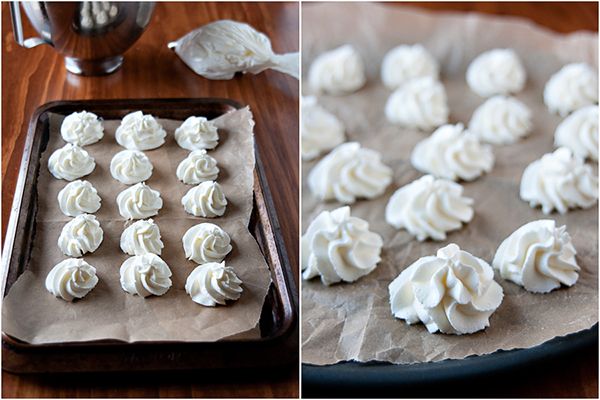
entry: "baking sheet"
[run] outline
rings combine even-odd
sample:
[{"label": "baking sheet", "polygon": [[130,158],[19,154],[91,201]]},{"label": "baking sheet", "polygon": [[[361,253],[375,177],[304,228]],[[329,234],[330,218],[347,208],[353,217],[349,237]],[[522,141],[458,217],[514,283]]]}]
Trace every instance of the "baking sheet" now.
[{"label": "baking sheet", "polygon": [[[551,75],[567,62],[585,61],[597,68],[598,48],[597,35],[583,33],[561,36],[520,20],[471,14],[430,14],[410,9],[377,4],[306,4],[303,11],[303,69],[305,76],[313,59],[322,52],[346,43],[352,43],[363,56],[367,67],[368,82],[359,92],[345,96],[319,96],[320,103],[340,118],[346,127],[347,138],[382,153],[384,162],[394,170],[393,182],[384,195],[374,200],[362,200],[351,206],[352,214],[370,221],[371,229],[382,235],[385,243],[381,263],[374,272],[355,283],[325,287],[318,279],[302,282],[302,333],[303,363],[325,365],[347,360],[366,361],[385,361],[399,364],[456,359],[503,350],[532,347],[553,338],[588,328],[598,322],[598,208],[571,211],[566,215],[550,215],[560,224],[566,224],[578,251],[577,260],[582,270],[576,286],[543,295],[529,293],[515,284],[496,278],[503,288],[505,297],[499,309],[492,315],[490,328],[472,335],[458,336],[428,333],[422,324],[410,326],[392,317],[388,301],[388,284],[404,269],[420,257],[432,254],[450,242],[490,262],[501,241],[526,222],[547,217],[538,209],[534,210],[518,197],[521,173],[528,164],[553,149],[553,133],[561,118],[548,113],[542,101],[543,86]],[[494,147],[496,162],[492,172],[471,183],[463,183],[466,195],[475,199],[475,218],[461,230],[450,233],[444,242],[418,242],[405,231],[397,231],[384,222],[384,207],[394,191],[422,175],[410,165],[409,157],[414,145],[429,134],[391,125],[384,119],[384,105],[390,93],[380,81],[379,72],[382,58],[388,50],[402,43],[422,43],[438,59],[450,106],[450,122],[468,123],[475,108],[486,100],[469,91],[464,78],[468,63],[482,51],[498,47],[512,47],[520,55],[528,74],[526,89],[516,96],[532,109],[534,129],[529,137],[513,145]],[[312,196],[305,178],[317,161],[303,163],[302,232],[321,211],[340,207],[338,203],[321,203]],[[309,86],[304,84],[303,93],[310,94]]]},{"label": "baking sheet", "polygon": [[[5,333],[32,344],[113,339],[128,341],[214,341],[230,336],[259,337],[258,322],[266,294],[271,281],[269,270],[257,243],[247,228],[252,209],[254,156],[253,118],[249,108],[243,108],[226,114],[215,120],[219,129],[220,141],[216,149],[208,153],[217,160],[220,171],[218,179],[229,202],[224,217],[207,219],[191,216],[185,212],[179,200],[191,186],[178,182],[175,172],[177,165],[190,153],[176,145],[173,134],[182,121],[158,119],[168,133],[165,144],[157,149],[145,152],[154,165],[153,173],[147,184],[161,193],[163,207],[153,219],[159,225],[164,245],[161,256],[171,268],[173,285],[164,296],[143,298],[125,293],[119,284],[119,267],[128,256],[121,252],[119,245],[121,232],[131,224],[119,215],[116,200],[117,194],[128,186],[113,179],[108,168],[112,156],[123,149],[115,142],[114,133],[120,121],[105,121],[105,136],[99,143],[84,147],[96,160],[96,169],[85,178],[95,186],[102,200],[102,205],[96,215],[104,232],[104,240],[98,250],[82,257],[97,269],[100,282],[84,299],[71,303],[55,298],[45,290],[44,279],[53,265],[66,258],[56,244],[63,225],[71,219],[58,209],[57,194],[68,182],[52,178],[47,167],[47,160],[54,150],[65,145],[58,130],[64,116],[50,114],[50,140],[42,156],[38,187],[38,210],[33,250],[26,270],[10,289],[3,306],[3,329]],[[214,222],[231,235],[233,250],[225,259],[242,280],[244,292],[239,300],[224,307],[203,307],[191,301],[184,288],[185,280],[196,264],[185,259],[181,238],[188,228],[200,222]]]}]

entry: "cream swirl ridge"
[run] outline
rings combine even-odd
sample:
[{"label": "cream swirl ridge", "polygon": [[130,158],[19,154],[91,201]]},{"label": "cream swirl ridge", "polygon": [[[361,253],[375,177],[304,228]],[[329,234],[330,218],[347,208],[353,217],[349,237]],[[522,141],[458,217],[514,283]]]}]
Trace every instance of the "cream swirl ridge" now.
[{"label": "cream swirl ridge", "polygon": [[85,111],[75,112],[65,117],[60,128],[62,138],[67,142],[80,146],[90,145],[97,142],[103,138],[104,134],[104,129],[101,121],[96,114]]},{"label": "cream swirl ridge", "polygon": [[187,230],[182,239],[183,246],[186,258],[194,261],[199,264],[203,264],[211,262],[220,262],[230,253],[232,249],[230,236],[223,229],[216,225],[211,223],[203,223],[193,226]]},{"label": "cream swirl ridge", "polygon": [[100,245],[103,239],[103,232],[98,221],[94,215],[85,214],[81,214],[70,221],[64,226],[58,239],[58,245],[63,254],[72,257],[80,257],[84,254],[90,252],[94,252]]},{"label": "cream swirl ridge", "polygon": [[510,144],[529,134],[532,128],[531,113],[528,107],[520,101],[513,97],[509,97],[501,95],[497,95],[489,99],[475,110],[469,124],[469,131],[476,135],[481,140],[489,143],[498,144]]},{"label": "cream swirl ridge", "polygon": [[165,142],[166,132],[156,119],[151,115],[144,115],[142,111],[137,111],[126,115],[122,120],[120,126],[116,129],[115,138],[118,144],[130,150],[151,150],[159,147]]},{"label": "cream swirl ridge", "polygon": [[190,153],[185,159],[181,161],[176,170],[176,174],[179,180],[186,184],[198,184],[207,181],[214,181],[218,177],[219,171],[217,164],[217,160],[207,154],[206,150],[197,150]]},{"label": "cream swirl ridge", "polygon": [[344,127],[337,117],[318,104],[315,96],[302,97],[301,149],[303,159],[308,160],[314,159],[324,152],[332,149],[344,141]]},{"label": "cream swirl ridge", "polygon": [[565,66],[551,77],[545,86],[543,94],[544,102],[551,113],[556,113],[562,116],[566,116],[571,112],[583,107],[594,104],[598,102],[598,79],[597,74],[588,64],[582,63],[572,63]]},{"label": "cream swirl ridge", "polygon": [[142,297],[147,297],[151,295],[160,296],[164,295],[172,285],[171,277],[172,275],[170,268],[160,257],[152,253],[148,253],[143,255],[133,256],[124,261],[120,268],[120,282],[123,290],[128,293],[134,295],[138,295]]},{"label": "cream swirl ridge", "polygon": [[419,44],[413,45],[400,45],[390,50],[384,57],[381,68],[381,78],[386,87],[391,89],[395,89],[412,79],[423,77],[431,77],[437,80],[439,73],[439,68],[436,60],[423,46]]},{"label": "cream swirl ridge", "polygon": [[364,63],[360,55],[354,47],[350,45],[344,45],[335,49],[326,52],[318,56],[313,62],[309,70],[308,82],[311,90],[317,93],[323,92],[334,95],[348,94],[356,91],[362,87],[366,82],[365,69]]},{"label": "cream swirl ridge", "polygon": [[160,231],[158,225],[151,219],[146,220],[141,220],[137,221],[125,229],[122,233],[120,239],[120,247],[123,252],[130,255],[141,255],[149,253],[160,255],[164,245],[161,239]]},{"label": "cream swirl ridge", "polygon": [[218,144],[219,139],[218,130],[215,124],[204,117],[190,116],[175,131],[175,139],[178,145],[183,148],[191,151],[205,149],[214,149]]},{"label": "cream swirl ridge", "polygon": [[46,289],[53,295],[67,301],[71,301],[85,297],[97,284],[99,280],[96,274],[96,269],[82,259],[71,258],[62,261],[54,266],[47,276],[45,282]]},{"label": "cream swirl ridge", "polygon": [[110,164],[110,171],[113,178],[125,184],[133,184],[145,181],[152,175],[153,170],[153,166],[150,160],[143,152],[136,150],[124,150],[114,155]]},{"label": "cream swirl ridge", "polygon": [[555,134],[555,146],[560,147],[568,147],[577,155],[583,158],[590,158],[594,160],[598,160],[598,150],[599,132],[598,128],[599,110],[597,105],[590,105],[575,111],[561,122],[556,129]]},{"label": "cream swirl ridge", "polygon": [[74,217],[81,214],[88,214],[95,213],[101,207],[101,199],[93,185],[89,181],[76,180],[68,184],[61,190],[57,196],[60,210],[66,215],[69,216]]},{"label": "cream swirl ridge", "polygon": [[120,214],[123,218],[132,219],[138,219],[147,218],[156,215],[163,205],[163,201],[158,191],[152,189],[144,183],[142,182],[128,188],[119,193],[116,199]]},{"label": "cream swirl ridge", "polygon": [[511,49],[494,49],[485,52],[476,57],[468,67],[466,77],[467,82],[472,91],[483,97],[487,97],[499,94],[506,95],[519,92],[523,89],[526,79],[526,72],[517,54]]},{"label": "cream swirl ridge", "polygon": [[182,197],[181,202],[186,212],[195,216],[210,218],[215,217],[222,216],[225,212],[227,204],[227,200],[220,185],[216,182],[212,181],[206,181],[188,190],[188,192]]},{"label": "cream swirl ridge", "polygon": [[226,266],[224,261],[220,263],[214,262],[210,262],[197,267],[191,272],[186,281],[185,290],[189,294],[193,301],[204,306],[213,307],[217,305],[226,305],[226,301],[234,301],[239,299],[243,291],[241,286],[242,282],[238,277],[232,267]]},{"label": "cream swirl ridge", "polygon": [[70,181],[75,180],[89,174],[94,170],[96,165],[94,159],[87,151],[80,147],[69,143],[64,146],[54,151],[48,160],[48,167],[50,172],[55,178]]}]

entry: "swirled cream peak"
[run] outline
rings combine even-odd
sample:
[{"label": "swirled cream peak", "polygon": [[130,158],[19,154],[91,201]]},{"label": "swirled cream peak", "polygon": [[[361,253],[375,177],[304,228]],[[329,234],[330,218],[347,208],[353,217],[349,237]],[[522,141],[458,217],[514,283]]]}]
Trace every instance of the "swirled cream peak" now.
[{"label": "swirled cream peak", "polygon": [[528,107],[516,98],[502,95],[497,95],[487,100],[475,110],[469,124],[469,130],[482,141],[494,144],[509,144],[513,143],[529,134],[532,128],[531,113]]},{"label": "swirled cream peak", "polygon": [[437,79],[439,75],[439,69],[438,64],[434,57],[420,44],[412,45],[400,45],[390,50],[384,57],[381,69],[381,77],[383,82],[388,88],[395,89],[412,79],[423,77],[430,77]]},{"label": "swirled cream peak", "polygon": [[207,154],[206,150],[197,150],[190,153],[177,167],[176,174],[179,180],[186,184],[198,184],[207,181],[214,181],[218,177],[219,171],[216,159]]},{"label": "swirled cream peak", "polygon": [[523,200],[529,202],[531,207],[541,206],[543,213],[548,214],[555,210],[564,215],[570,208],[587,208],[593,206],[598,200],[598,179],[593,173],[591,166],[584,164],[583,159],[575,154],[569,149],[564,146],[551,153],[546,154],[526,167],[521,180],[520,189],[520,195]]},{"label": "swirled cream peak", "polygon": [[163,201],[158,191],[152,189],[143,182],[132,186],[120,192],[116,199],[120,214],[123,218],[132,219],[141,219],[150,217],[156,215],[163,205]]},{"label": "swirled cream peak", "polygon": [[94,215],[86,214],[81,214],[65,224],[58,239],[58,245],[63,254],[72,257],[80,257],[89,252],[94,252],[100,245],[103,240],[103,232],[98,221]]},{"label": "swirled cream peak", "polygon": [[429,137],[418,143],[413,150],[411,157],[412,165],[420,171],[431,174],[439,178],[470,181],[475,179],[484,173],[491,171],[494,163],[494,157],[490,146],[481,144],[476,136],[464,129],[461,123],[454,125],[445,125],[440,127]]},{"label": "swirled cream peak", "polygon": [[68,184],[59,192],[58,197],[59,208],[65,215],[73,217],[83,214],[91,214],[97,212],[101,205],[101,199],[93,185],[89,181],[76,180]]},{"label": "swirled cream peak", "polygon": [[373,199],[383,194],[392,179],[392,170],[382,162],[380,154],[374,150],[362,148],[358,142],[348,142],[340,145],[321,160],[310,172],[308,176],[308,184],[313,194],[321,200],[330,200],[335,199],[339,202],[347,204],[353,203],[359,198]]},{"label": "swirled cream peak", "polygon": [[188,191],[182,198],[181,202],[186,212],[195,216],[210,218],[221,216],[225,213],[227,202],[227,200],[220,185],[216,182],[212,181],[206,181],[188,190]]},{"label": "swirled cream peak", "polygon": [[307,280],[319,276],[323,284],[330,285],[341,281],[348,282],[353,282],[373,271],[381,259],[380,255],[383,244],[383,238],[378,234],[370,231],[368,222],[362,219],[350,216],[350,207],[346,206],[330,211],[322,211],[311,223],[301,240],[303,278]]},{"label": "swirled cream peak", "polygon": [[68,142],[64,147],[58,149],[52,153],[48,160],[48,167],[50,172],[55,178],[69,181],[73,181],[91,173],[94,169],[96,164],[94,158],[90,156],[88,152],[82,148]]},{"label": "swirled cream peak", "polygon": [[401,86],[390,95],[385,106],[385,115],[390,122],[410,128],[425,130],[429,130],[448,122],[449,111],[446,93],[442,83],[430,76],[410,80]]},{"label": "swirled cream peak", "polygon": [[469,222],[473,216],[473,199],[464,197],[462,186],[454,182],[442,179],[437,179],[430,175],[426,175],[402,187],[393,194],[386,207],[385,214],[386,222],[398,229],[405,229],[420,241],[430,238],[437,240],[446,240],[446,232],[462,228],[463,223]]},{"label": "swirled cream peak", "polygon": [[145,181],[152,175],[153,170],[153,166],[150,160],[142,151],[136,150],[124,150],[114,155],[110,164],[110,171],[113,178],[125,184],[133,184]]},{"label": "swirled cream peak", "polygon": [[555,146],[560,147],[567,147],[571,149],[573,153],[583,158],[589,158],[598,161],[598,151],[599,135],[598,130],[599,110],[597,105],[590,105],[577,110],[563,120],[556,129],[555,134]]},{"label": "swirled cream peak", "polygon": [[218,130],[213,122],[204,117],[190,116],[175,130],[175,139],[179,146],[190,151],[205,149],[212,149],[216,147],[219,139]]},{"label": "swirled cream peak", "polygon": [[232,249],[230,236],[223,229],[216,225],[211,223],[203,223],[193,226],[187,230],[182,239],[183,247],[185,252],[186,258],[199,264],[203,264],[211,262],[220,262],[230,253]]},{"label": "swirled cream peak", "polygon": [[150,253],[142,255],[133,256],[124,261],[120,268],[120,282],[123,290],[129,294],[147,297],[151,295],[160,296],[164,295],[172,285],[171,277],[172,275],[170,268],[157,254]]},{"label": "swirled cream peak", "polygon": [[557,227],[555,220],[537,220],[523,225],[502,242],[497,251],[492,264],[494,268],[498,270],[503,278],[511,281],[523,287],[529,291],[539,293],[547,293],[563,285],[572,286],[577,281],[579,268],[575,259],[576,251],[566,230],[566,226]]},{"label": "swirled cream peak", "polygon": [[126,115],[122,120],[120,126],[116,129],[115,137],[118,144],[130,150],[151,150],[159,147],[165,142],[166,132],[164,129],[152,115],[146,114],[141,111],[137,111]]},{"label": "swirled cream peak", "polygon": [[459,248],[456,244],[450,244],[438,250],[435,256],[422,257],[405,269],[400,274],[389,286],[389,290],[391,310],[394,317],[405,320],[408,324],[423,323],[430,333],[440,332],[448,334],[470,334],[486,328],[489,324],[489,319],[492,314],[501,304],[503,297],[502,287],[494,281],[494,273],[492,267],[484,261]]},{"label": "swirled cream peak", "polygon": [[586,106],[598,103],[598,78],[597,73],[588,64],[582,63],[572,63],[565,66],[551,77],[545,86],[543,95],[544,101],[550,112],[565,116],[571,112]]},{"label": "swirled cream peak", "polygon": [[60,128],[62,138],[67,142],[80,146],[90,145],[97,142],[103,138],[104,134],[104,130],[102,122],[95,113],[84,111],[79,112],[75,112],[65,117]]},{"label": "swirled cream peak", "polygon": [[120,247],[123,252],[130,255],[141,255],[151,253],[161,255],[162,249],[164,245],[161,239],[160,231],[158,225],[151,219],[146,220],[141,220],[137,221],[125,229],[121,235],[120,240]]},{"label": "swirled cream peak", "polygon": [[188,277],[185,286],[185,290],[191,297],[193,301],[204,306],[213,307],[217,305],[226,305],[226,301],[234,301],[239,299],[243,291],[241,286],[242,282],[238,277],[232,267],[226,266],[225,262],[217,263],[216,261],[197,266]]},{"label": "swirled cream peak", "polygon": [[494,49],[485,52],[476,57],[468,67],[466,77],[467,82],[472,91],[483,97],[489,97],[498,94],[506,95],[519,92],[523,89],[526,81],[526,72],[517,54],[511,49]]},{"label": "swirled cream peak", "polygon": [[364,62],[360,55],[354,47],[348,44],[323,53],[314,60],[309,70],[308,82],[312,91],[316,93],[326,93],[334,95],[348,94],[358,90],[366,83],[365,69]]},{"label": "swirled cream peak", "polygon": [[69,258],[55,265],[48,274],[45,281],[45,287],[53,296],[61,298],[66,301],[71,301],[85,297],[97,284],[99,280],[96,274],[96,269],[82,259]]},{"label": "swirled cream peak", "polygon": [[318,104],[315,97],[302,97],[302,114],[301,133],[302,159],[309,160],[316,158],[322,153],[332,149],[344,141],[344,126],[337,117]]}]

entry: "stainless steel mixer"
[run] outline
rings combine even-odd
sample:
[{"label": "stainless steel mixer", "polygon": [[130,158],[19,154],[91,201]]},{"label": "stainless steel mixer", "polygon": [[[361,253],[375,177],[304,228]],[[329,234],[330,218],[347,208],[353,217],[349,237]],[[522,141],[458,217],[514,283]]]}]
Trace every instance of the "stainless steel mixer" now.
[{"label": "stainless steel mixer", "polygon": [[[30,48],[43,44],[49,44],[65,57],[65,63],[67,70],[75,74],[86,75],[100,75],[112,73],[122,65],[124,52],[134,44],[148,26],[155,6],[154,2],[97,2],[93,1],[75,2],[19,2],[13,1],[10,5],[15,40],[23,47]],[[23,33],[20,6],[21,4],[31,23],[40,36],[25,39]]]}]

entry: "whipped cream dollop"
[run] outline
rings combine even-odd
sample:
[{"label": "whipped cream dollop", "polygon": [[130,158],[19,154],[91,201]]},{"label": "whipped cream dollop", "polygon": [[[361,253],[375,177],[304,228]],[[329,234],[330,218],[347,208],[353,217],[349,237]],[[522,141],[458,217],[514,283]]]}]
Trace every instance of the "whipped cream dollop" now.
[{"label": "whipped cream dollop", "polygon": [[175,130],[175,139],[179,146],[190,151],[205,149],[213,149],[218,145],[219,137],[218,130],[215,124],[204,117],[190,116]]},{"label": "whipped cream dollop", "polygon": [[442,179],[437,179],[430,175],[426,175],[400,188],[392,195],[385,209],[385,218],[387,223],[398,229],[405,229],[420,241],[430,238],[437,240],[446,240],[446,232],[462,228],[463,223],[469,222],[473,217],[473,199],[463,196],[463,186],[451,181]]},{"label": "whipped cream dollop", "polygon": [[506,95],[519,92],[523,89],[526,81],[526,72],[517,54],[511,49],[494,49],[485,52],[479,55],[472,61],[467,70],[466,77],[467,82],[472,91],[483,97],[489,97],[498,94]]},{"label": "whipped cream dollop", "polygon": [[104,128],[102,122],[96,114],[85,111],[75,112],[65,117],[61,125],[60,131],[63,139],[67,142],[80,146],[90,145],[97,142],[103,138],[104,134]]},{"label": "whipped cream dollop", "polygon": [[124,261],[120,268],[120,282],[123,290],[129,294],[147,297],[151,295],[160,296],[164,295],[172,285],[171,277],[172,275],[170,268],[157,254],[150,253],[142,255],[133,256]]},{"label": "whipped cream dollop", "polygon": [[583,63],[573,63],[564,66],[549,79],[544,88],[543,96],[544,101],[550,112],[565,116],[571,112],[583,107],[598,103],[598,78],[597,73],[590,65]]},{"label": "whipped cream dollop", "polygon": [[364,62],[361,56],[353,46],[347,44],[335,49],[320,54],[313,62],[309,70],[308,82],[312,91],[316,93],[325,93],[333,95],[340,95],[352,93],[362,88],[366,81],[365,68]]},{"label": "whipped cream dollop", "polygon": [[45,284],[46,289],[54,296],[70,302],[76,299],[80,299],[86,296],[97,284],[99,280],[96,274],[96,269],[82,259],[69,258],[55,265],[46,277]]},{"label": "whipped cream dollop", "polygon": [[307,280],[319,276],[323,284],[330,285],[341,281],[348,282],[353,282],[373,271],[381,260],[380,256],[383,244],[383,238],[378,234],[370,231],[368,221],[350,215],[350,207],[346,206],[330,211],[322,211],[311,223],[301,240],[303,278]]},{"label": "whipped cream dollop", "polygon": [[225,213],[227,202],[227,200],[220,185],[216,182],[212,181],[206,181],[188,190],[188,192],[182,197],[181,202],[186,212],[195,216],[210,218],[221,216]]},{"label": "whipped cream dollop", "polygon": [[238,277],[232,267],[226,266],[224,261],[220,263],[214,262],[210,262],[197,267],[191,272],[186,281],[185,290],[189,294],[193,301],[204,306],[213,307],[217,305],[226,305],[226,301],[234,301],[239,299],[243,291],[241,286],[242,282]]},{"label": "whipped cream dollop", "polygon": [[561,147],[551,153],[546,154],[526,167],[521,180],[520,189],[520,197],[529,203],[532,209],[540,205],[544,214],[548,214],[555,210],[564,215],[570,208],[587,208],[593,206],[598,198],[598,179],[593,173],[592,167],[584,163],[582,158],[574,154],[569,148]]},{"label": "whipped cream dollop", "polygon": [[433,56],[420,44],[412,45],[400,45],[390,50],[384,57],[381,68],[381,77],[385,86],[391,89],[395,89],[412,79],[424,77],[430,77],[437,79],[439,75],[439,67],[437,62]]},{"label": "whipped cream dollop", "polygon": [[126,115],[117,129],[115,134],[115,138],[118,144],[130,150],[151,150],[159,147],[165,142],[166,132],[164,129],[152,115],[145,114],[141,111],[137,111]]},{"label": "whipped cream dollop", "polygon": [[301,145],[301,151],[303,160],[310,160],[316,158],[321,154],[332,149],[344,141],[344,126],[338,118],[318,104],[315,96],[302,97]]},{"label": "whipped cream dollop", "polygon": [[143,219],[156,215],[163,205],[163,201],[158,191],[152,189],[144,183],[142,182],[128,188],[119,193],[116,199],[120,214],[123,218],[130,219]]},{"label": "whipped cream dollop", "polygon": [[355,202],[359,198],[373,199],[381,195],[392,181],[392,170],[382,162],[380,154],[374,150],[363,148],[356,142],[348,142],[340,145],[322,159],[318,163],[310,172],[308,176],[308,184],[311,191],[316,197],[322,200],[330,200],[335,199],[341,203],[350,204]]},{"label": "whipped cream dollop", "polygon": [[470,121],[468,130],[474,134],[482,141],[494,144],[511,144],[528,135],[531,131],[532,127],[531,112],[527,106],[516,98],[502,95],[498,95],[490,98],[477,108],[474,112]]},{"label": "whipped cream dollop", "polygon": [[187,230],[182,239],[183,247],[185,252],[186,258],[200,264],[212,262],[219,263],[230,253],[232,249],[230,236],[223,229],[216,225],[211,223],[202,223],[191,227]]},{"label": "whipped cream dollop", "polygon": [[394,317],[405,320],[409,324],[422,322],[430,333],[440,332],[448,334],[470,334],[481,330],[489,326],[489,319],[492,314],[501,304],[503,297],[502,287],[495,281],[492,267],[484,261],[459,248],[456,244],[450,244],[438,250],[436,255],[422,257],[405,269],[400,274],[389,286],[389,290],[391,310]]},{"label": "whipped cream dollop", "polygon": [[161,239],[160,231],[158,225],[151,219],[146,220],[141,220],[137,221],[125,229],[122,233],[120,239],[120,247],[123,252],[130,255],[141,255],[151,253],[161,255],[161,252],[164,245]]},{"label": "whipped cream dollop", "polygon": [[576,251],[566,230],[566,226],[557,227],[555,220],[536,220],[523,225],[502,242],[497,251],[492,263],[493,267],[498,270],[503,278],[511,281],[523,287],[530,292],[541,293],[547,293],[563,285],[572,286],[577,281],[579,268],[575,259]]},{"label": "whipped cream dollop", "polygon": [[411,164],[420,171],[431,174],[439,178],[454,180],[461,179],[467,181],[474,180],[485,172],[490,172],[494,163],[494,156],[490,146],[481,144],[476,136],[468,131],[464,131],[464,126],[460,123],[455,125],[444,125],[437,129],[433,134],[416,145],[411,155]]},{"label": "whipped cream dollop", "polygon": [[152,175],[153,170],[153,166],[149,158],[142,151],[136,150],[124,150],[114,155],[110,164],[110,171],[113,178],[125,184],[133,184],[145,181]]},{"label": "whipped cream dollop", "polygon": [[94,170],[96,165],[94,159],[87,151],[80,147],[67,142],[66,145],[58,149],[52,153],[48,160],[48,167],[50,172],[55,178],[70,181],[78,179],[89,174]]},{"label": "whipped cream dollop", "polygon": [[81,214],[65,224],[58,239],[58,245],[63,254],[72,257],[80,257],[84,254],[94,252],[100,245],[103,240],[103,231],[98,221],[94,215],[86,214]]},{"label": "whipped cream dollop", "polygon": [[449,111],[446,93],[444,87],[441,82],[430,76],[414,79],[402,85],[390,95],[385,106],[385,115],[390,122],[406,127],[411,128],[425,130],[429,130],[448,122]]},{"label": "whipped cream dollop", "polygon": [[99,210],[101,203],[101,199],[93,185],[89,181],[76,180],[66,185],[59,193],[57,197],[58,199],[59,207],[63,214],[73,217],[83,214],[92,214]]},{"label": "whipped cream dollop", "polygon": [[558,147],[568,147],[577,155],[585,159],[590,158],[597,161],[598,155],[599,133],[598,134],[599,109],[597,105],[590,105],[577,110],[563,120],[556,128],[554,144]]},{"label": "whipped cream dollop", "polygon": [[191,184],[195,185],[207,181],[213,181],[217,179],[219,173],[219,169],[217,165],[217,160],[207,154],[206,150],[197,150],[191,152],[185,159],[181,161],[176,170],[177,178],[185,184]]}]

